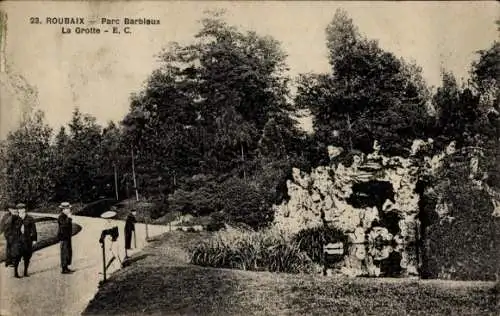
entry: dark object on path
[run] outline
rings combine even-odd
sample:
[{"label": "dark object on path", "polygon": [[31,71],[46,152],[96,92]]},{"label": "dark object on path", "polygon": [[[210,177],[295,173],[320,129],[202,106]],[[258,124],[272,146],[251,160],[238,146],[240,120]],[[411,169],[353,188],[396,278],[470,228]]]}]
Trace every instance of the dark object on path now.
[{"label": "dark object on path", "polygon": [[99,240],[99,243],[103,243],[106,236],[108,236],[108,235],[112,237],[112,241],[116,241],[119,235],[118,228],[119,227],[111,227],[113,228],[103,230],[101,234],[101,236]]},{"label": "dark object on path", "polygon": [[146,253],[146,254],[139,255],[131,257],[129,257],[125,260],[124,260],[122,264],[122,268],[129,266],[134,263],[146,258],[151,255]]},{"label": "dark object on path", "polygon": [[112,256],[109,262],[107,262],[106,255],[106,249],[105,244],[106,236],[110,235],[111,239],[111,242],[115,242],[118,239],[119,235],[118,226],[117,228],[116,226],[111,228],[103,230],[100,237],[99,242],[101,245],[102,250],[103,266],[103,280],[106,281],[106,272],[111,264],[113,263],[116,258],[115,254],[114,254],[112,248],[111,251]]},{"label": "dark object on path", "polygon": [[59,229],[58,233],[58,237],[60,242],[60,252],[62,273],[64,274],[72,272],[69,268],[71,264],[72,260],[72,245],[71,241],[72,233],[72,219],[67,215],[71,215],[70,209],[71,205],[67,202],[63,202],[60,206],[63,210],[58,219]]}]

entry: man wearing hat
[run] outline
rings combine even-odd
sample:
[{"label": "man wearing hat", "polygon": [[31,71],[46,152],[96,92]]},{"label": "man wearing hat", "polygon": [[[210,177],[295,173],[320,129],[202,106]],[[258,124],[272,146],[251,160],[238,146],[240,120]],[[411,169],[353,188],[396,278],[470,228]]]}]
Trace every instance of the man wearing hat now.
[{"label": "man wearing hat", "polygon": [[16,226],[16,235],[18,235],[18,244],[19,250],[14,258],[13,257],[14,262],[15,276],[18,277],[18,266],[22,258],[24,262],[24,276],[27,277],[29,264],[33,253],[33,245],[37,240],[37,233],[35,221],[33,217],[27,215],[26,210],[26,206],[22,203],[17,205],[17,209],[19,214],[19,232]]},{"label": "man wearing hat", "polygon": [[17,211],[16,207],[13,203],[9,203],[7,206],[8,211],[2,218],[0,222],[0,232],[3,232],[6,241],[5,254],[5,266],[7,267],[12,265],[11,247],[12,237],[12,224],[13,216],[17,216]]},{"label": "man wearing hat", "polygon": [[127,216],[124,230],[125,236],[125,258],[128,258],[128,252],[131,248],[131,244],[132,236],[133,232],[135,235],[136,211],[132,209],[131,213]]},{"label": "man wearing hat", "polygon": [[68,202],[64,202],[60,204],[61,213],[58,218],[58,226],[59,224],[58,236],[60,243],[60,254],[62,273],[67,274],[74,272],[68,268],[71,264],[72,258],[72,244],[71,246],[72,230],[71,205]]}]

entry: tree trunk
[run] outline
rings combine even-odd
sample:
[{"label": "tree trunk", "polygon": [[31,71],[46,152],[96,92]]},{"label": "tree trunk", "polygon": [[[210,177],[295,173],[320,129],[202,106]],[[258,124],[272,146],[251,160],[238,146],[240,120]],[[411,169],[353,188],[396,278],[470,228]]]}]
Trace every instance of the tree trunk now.
[{"label": "tree trunk", "polygon": [[240,143],[241,153],[242,162],[243,166],[243,177],[246,182],[245,162],[245,159],[243,145],[244,144]]},{"label": "tree trunk", "polygon": [[114,172],[115,188],[116,199],[117,201],[119,200],[118,185],[118,180],[116,164],[114,164]]},{"label": "tree trunk", "polygon": [[136,200],[139,201],[139,196],[137,186],[137,184],[135,172],[135,165],[133,149],[131,150],[132,166],[132,171],[134,187],[136,196]]},{"label": "tree trunk", "polygon": [[347,116],[347,125],[348,131],[349,147],[351,151],[353,150],[352,135],[352,127],[350,119],[350,115],[348,113]]}]

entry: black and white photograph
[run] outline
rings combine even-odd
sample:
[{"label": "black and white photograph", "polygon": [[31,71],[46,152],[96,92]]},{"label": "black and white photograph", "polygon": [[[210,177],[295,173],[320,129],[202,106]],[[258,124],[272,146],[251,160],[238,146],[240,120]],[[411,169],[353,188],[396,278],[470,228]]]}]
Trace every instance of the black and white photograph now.
[{"label": "black and white photograph", "polygon": [[162,315],[500,315],[500,4],[496,1],[74,1],[7,1],[0,2],[0,316]]}]

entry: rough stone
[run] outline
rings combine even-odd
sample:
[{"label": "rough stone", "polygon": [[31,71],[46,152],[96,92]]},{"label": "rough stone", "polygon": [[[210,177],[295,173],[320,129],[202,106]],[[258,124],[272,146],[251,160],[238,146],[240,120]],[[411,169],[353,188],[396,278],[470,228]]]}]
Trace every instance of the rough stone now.
[{"label": "rough stone", "polygon": [[[445,155],[444,153],[433,157],[425,157],[425,165],[419,167],[414,155],[432,146],[432,140],[425,141],[416,140],[413,145],[410,157],[386,157],[379,153],[379,145],[375,143],[373,152],[367,155],[354,155],[352,166],[346,166],[337,159],[344,150],[329,145],[328,152],[331,160],[329,165],[317,167],[308,175],[296,168],[293,169],[293,179],[287,182],[288,193],[291,199],[283,204],[274,206],[275,214],[275,225],[294,233],[303,229],[324,224],[322,215],[327,224],[343,230],[348,235],[351,242],[363,243],[374,229],[374,225],[379,221],[383,212],[396,212],[399,216],[399,233],[395,235],[387,234],[383,238],[390,237],[397,242],[408,242],[415,241],[418,224],[417,220],[419,195],[415,191],[418,174],[424,172],[432,173],[438,169]],[[383,181],[391,183],[394,194],[394,202],[387,199],[380,210],[373,206],[357,208],[347,202],[353,194],[353,184],[369,181]],[[447,154],[455,152],[453,143],[446,150]]]}]

